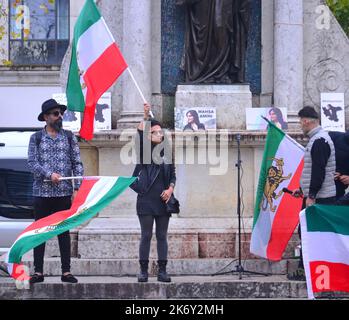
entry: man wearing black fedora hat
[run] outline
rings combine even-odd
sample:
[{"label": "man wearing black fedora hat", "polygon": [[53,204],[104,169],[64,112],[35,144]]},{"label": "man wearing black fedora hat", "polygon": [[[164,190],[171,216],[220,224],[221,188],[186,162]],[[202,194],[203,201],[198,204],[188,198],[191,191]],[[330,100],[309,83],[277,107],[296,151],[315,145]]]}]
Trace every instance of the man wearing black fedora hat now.
[{"label": "man wearing black fedora hat", "polygon": [[[46,217],[56,212],[69,209],[82,181],[75,180],[74,185],[71,180],[59,180],[63,177],[78,176],[83,176],[83,165],[81,161],[79,147],[76,137],[69,131],[62,129],[62,116],[67,107],[58,103],[53,99],[49,99],[42,104],[42,109],[37,120],[46,122],[45,128],[33,134],[30,139],[28,153],[28,164],[29,168],[34,174],[33,192],[34,200],[34,216],[36,220]],[[71,244],[69,230],[58,236],[59,247],[61,256],[62,272],[61,280],[65,282],[75,283],[79,281],[71,274],[70,269]],[[44,282],[43,267],[44,262],[45,242],[34,249],[34,264],[35,272],[30,279],[30,283]]]}]

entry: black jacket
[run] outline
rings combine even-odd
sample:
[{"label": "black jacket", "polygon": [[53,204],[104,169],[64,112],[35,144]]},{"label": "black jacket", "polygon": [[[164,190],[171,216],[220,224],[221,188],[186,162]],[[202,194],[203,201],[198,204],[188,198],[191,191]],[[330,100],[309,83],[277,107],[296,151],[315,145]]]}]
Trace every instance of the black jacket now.
[{"label": "black jacket", "polygon": [[165,188],[169,187],[171,183],[176,184],[176,172],[174,164],[168,164],[164,163],[160,165],[153,163],[147,164],[143,164],[143,132],[140,130],[138,130],[138,136],[136,142],[136,147],[139,151],[137,153],[139,162],[136,166],[132,175],[133,177],[137,177],[137,180],[129,187],[133,190],[138,194],[143,195],[147,193],[153,184],[160,172],[161,166],[163,166],[164,172],[164,182]]},{"label": "black jacket", "polygon": [[[335,147],[336,159],[336,171],[344,175],[349,175],[349,131],[344,133],[340,132],[328,132],[333,142]],[[341,181],[336,181],[336,185],[337,197],[343,196],[347,187],[347,186],[340,182]]]},{"label": "black jacket", "polygon": [[172,182],[174,184],[176,183],[176,179],[175,166],[172,164],[164,164],[160,165],[150,164],[137,164],[132,175],[133,177],[137,177],[137,180],[129,187],[137,193],[142,195],[147,193],[153,184],[159,174],[162,165],[164,168],[164,179],[165,179],[164,183],[166,188],[168,188]]},{"label": "black jacket", "polygon": [[[186,124],[183,130],[184,131],[188,131],[186,130],[193,131],[194,131],[191,126],[191,124]],[[203,123],[199,123],[198,126],[198,130],[205,130],[205,125]]]}]

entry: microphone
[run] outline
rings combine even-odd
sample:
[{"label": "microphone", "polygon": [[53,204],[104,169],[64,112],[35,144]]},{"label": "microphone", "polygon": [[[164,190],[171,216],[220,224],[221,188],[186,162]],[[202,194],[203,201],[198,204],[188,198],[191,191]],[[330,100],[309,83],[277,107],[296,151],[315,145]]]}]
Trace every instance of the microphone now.
[{"label": "microphone", "polygon": [[297,198],[302,197],[303,197],[303,193],[298,191],[298,193],[297,191],[294,195],[293,192],[294,191],[292,191],[287,188],[283,188],[282,191],[285,193],[291,194],[293,196]]},{"label": "microphone", "polygon": [[292,196],[293,192],[292,191],[286,188],[284,188],[281,190],[285,193],[291,194]]}]

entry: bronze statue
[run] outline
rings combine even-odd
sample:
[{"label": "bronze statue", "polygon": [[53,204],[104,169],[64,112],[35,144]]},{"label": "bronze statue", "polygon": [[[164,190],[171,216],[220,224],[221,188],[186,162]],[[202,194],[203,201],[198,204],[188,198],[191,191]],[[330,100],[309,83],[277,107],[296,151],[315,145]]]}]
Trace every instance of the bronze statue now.
[{"label": "bronze statue", "polygon": [[186,5],[186,28],[185,43],[184,66],[186,83],[201,83],[222,84],[241,83],[245,82],[245,62],[247,43],[250,11],[249,4],[249,0],[176,0],[177,5]]}]

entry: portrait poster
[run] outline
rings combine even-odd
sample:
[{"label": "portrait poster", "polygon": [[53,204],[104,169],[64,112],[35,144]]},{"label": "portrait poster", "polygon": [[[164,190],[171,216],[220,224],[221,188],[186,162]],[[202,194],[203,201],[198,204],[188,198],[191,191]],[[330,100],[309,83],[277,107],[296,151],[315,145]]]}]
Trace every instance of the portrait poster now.
[{"label": "portrait poster", "polygon": [[175,130],[180,131],[190,131],[211,130],[216,130],[216,107],[196,107],[194,108],[175,108]]},{"label": "portrait poster", "polygon": [[321,124],[324,130],[329,131],[334,131],[345,132],[345,110],[344,93],[321,93]]},{"label": "portrait poster", "polygon": [[[63,118],[63,127],[65,130],[69,130],[73,132],[79,132],[79,131],[81,127],[81,116],[80,112],[74,112],[67,109],[64,113]],[[56,100],[59,104],[66,105],[67,105],[67,101],[65,93],[59,93],[51,95],[53,96],[51,97]]]},{"label": "portrait poster", "polygon": [[275,124],[277,127],[283,130],[288,130],[287,115],[287,108],[269,107],[264,108],[246,108],[246,129],[253,131],[262,131],[267,130],[268,124],[262,117],[264,117]]},{"label": "portrait poster", "polygon": [[94,128],[94,132],[104,131],[105,130],[111,130],[111,93],[109,92],[105,92],[98,101],[98,102],[96,106],[95,117]]}]

